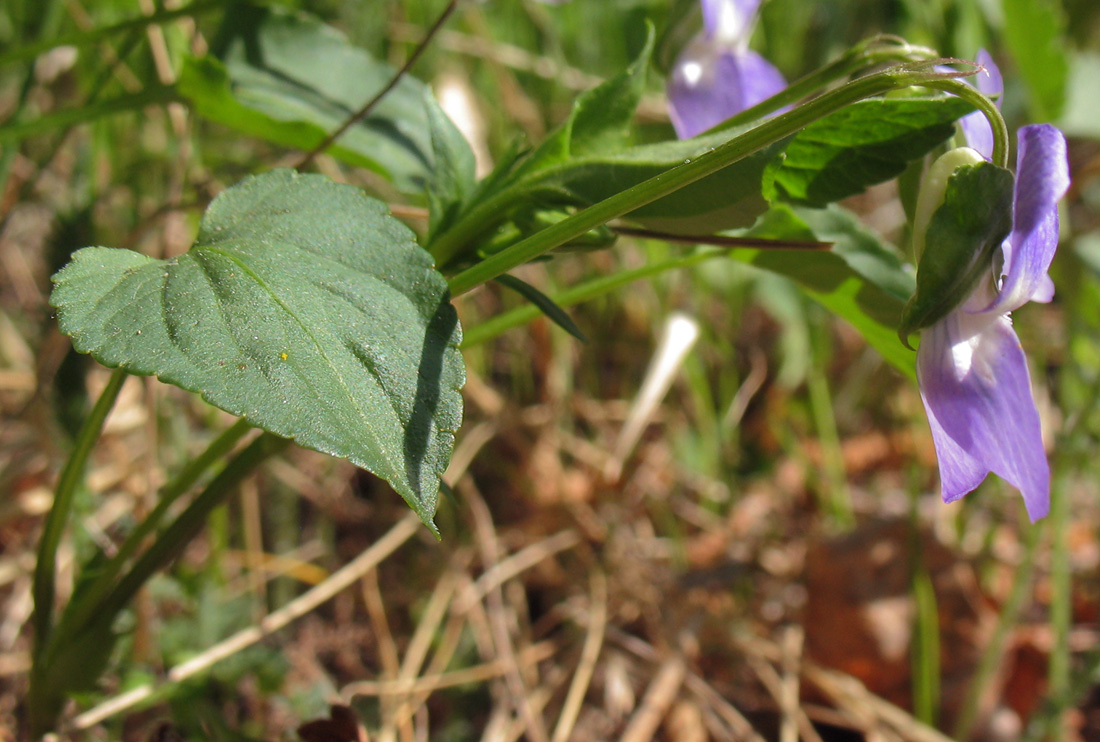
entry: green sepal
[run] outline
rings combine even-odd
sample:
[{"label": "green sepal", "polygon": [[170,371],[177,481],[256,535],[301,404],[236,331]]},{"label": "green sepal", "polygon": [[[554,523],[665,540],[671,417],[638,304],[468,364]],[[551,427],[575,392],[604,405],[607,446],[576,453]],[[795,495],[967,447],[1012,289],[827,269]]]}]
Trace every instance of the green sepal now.
[{"label": "green sepal", "polygon": [[959,306],[969,297],[984,274],[992,269],[992,257],[1012,229],[1014,177],[1010,171],[985,161],[958,167],[948,180],[942,203],[930,218],[918,267],[916,292],[906,305],[898,331],[902,343],[910,348],[908,340],[912,334],[937,322]]}]

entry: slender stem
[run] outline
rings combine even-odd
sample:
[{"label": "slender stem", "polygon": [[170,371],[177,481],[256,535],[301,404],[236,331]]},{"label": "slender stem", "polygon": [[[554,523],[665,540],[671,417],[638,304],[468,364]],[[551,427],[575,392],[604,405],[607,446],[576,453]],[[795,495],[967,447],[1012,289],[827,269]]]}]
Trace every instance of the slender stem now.
[{"label": "slender stem", "polygon": [[[848,83],[784,114],[768,120],[712,150],[597,203],[515,244],[459,273],[449,281],[452,295],[459,295],[582,235],[589,230],[641,207],[735,163],[761,149],[796,133],[810,124],[857,101],[895,89],[944,81],[944,73],[926,72],[899,66]],[[434,250],[438,263],[445,264],[450,256]],[[453,253],[461,246],[450,246]]]},{"label": "slender stem", "polygon": [[43,52],[61,46],[87,46],[114,35],[133,29],[141,29],[150,25],[167,22],[180,17],[195,15],[226,7],[224,0],[200,0],[184,7],[173,9],[160,8],[153,14],[132,19],[108,26],[43,39],[39,41],[12,48],[0,54],[0,66],[34,58]]},{"label": "slender stem", "polygon": [[704,132],[708,134],[733,128],[750,123],[780,109],[797,103],[836,81],[847,77],[861,70],[886,62],[909,62],[915,57],[926,59],[937,57],[936,52],[930,48],[910,45],[903,38],[886,35],[873,37],[853,47],[838,59],[798,79],[773,96],[745,110]]},{"label": "slender stem", "polygon": [[160,490],[158,504],[128,536],[118,551],[101,570],[97,570],[95,578],[91,585],[74,598],[63,614],[55,633],[55,642],[61,644],[81,631],[92,617],[100,613],[100,603],[114,586],[117,577],[125,566],[156,528],[172,505],[215,463],[230,452],[240,439],[253,428],[246,419],[240,418],[230,427],[222,433],[198,456],[190,461],[176,476]]},{"label": "slender stem", "polygon": [[1064,713],[1074,700],[1071,693],[1071,654],[1069,644],[1069,636],[1072,619],[1072,580],[1068,539],[1070,496],[1069,478],[1063,474],[1055,479],[1051,494],[1050,530],[1052,539],[1051,548],[1051,591],[1050,622],[1055,638],[1048,665],[1049,696],[1053,708],[1055,739],[1060,739]]},{"label": "slender stem", "polygon": [[1016,624],[1020,612],[1031,590],[1034,565],[1034,554],[1042,528],[1031,527],[1024,530],[1023,552],[1019,561],[1013,587],[1008,599],[1002,608],[994,633],[984,651],[966,693],[960,714],[955,725],[953,737],[959,740],[968,739],[976,721],[987,689],[1004,658],[1005,643]]},{"label": "slender stem", "polygon": [[910,543],[909,554],[912,567],[910,578],[910,588],[915,606],[914,639],[911,651],[911,666],[914,715],[925,724],[936,727],[939,715],[941,663],[940,658],[940,629],[937,598],[923,549],[919,505],[919,489],[913,482],[910,487]]},{"label": "slender stem", "polygon": [[[821,448],[822,462],[822,479],[820,483],[824,492],[821,500],[831,525],[843,531],[849,531],[855,524],[851,495],[833,404],[826,374],[820,373],[809,373],[807,380],[811,411]],[[813,367],[826,369],[829,365],[826,356],[829,346],[829,340],[825,335],[827,330],[820,321],[815,321],[810,329],[811,351]],[[816,318],[822,313],[815,313]]]},{"label": "slender stem", "polygon": [[178,556],[186,545],[201,529],[210,513],[230,495],[238,484],[268,458],[284,450],[291,441],[265,432],[230,461],[218,475],[155,541],[121,580],[115,588],[100,604],[99,616],[112,617],[124,607],[151,576]]},{"label": "slender stem", "polygon": [[[906,61],[916,57],[926,58],[936,56],[933,50],[909,44],[902,39],[890,36],[877,36],[854,47],[839,59],[800,79],[770,98],[744,111],[711,129],[708,133],[718,132],[751,123],[779,109],[797,103],[836,81],[875,64],[890,61]],[[444,267],[478,235],[501,219],[515,201],[524,197],[508,188],[479,204],[429,246],[439,265]]]},{"label": "slender stem", "polygon": [[345,120],[342,125],[330,134],[312,150],[295,166],[295,170],[302,170],[336,141],[351,127],[366,117],[385,96],[394,88],[420,58],[457,6],[458,0],[451,0],[427,32],[423,39],[405,63],[382,89],[356,112]]},{"label": "slender stem", "polygon": [[958,79],[942,77],[922,83],[923,86],[937,89],[954,94],[972,104],[985,115],[991,126],[994,138],[994,146],[992,156],[992,162],[1002,168],[1007,168],[1009,164],[1010,137],[1006,122],[994,102],[972,86]]},{"label": "slender stem", "polygon": [[[611,292],[629,283],[658,275],[669,270],[685,268],[716,258],[727,256],[728,252],[720,250],[698,252],[650,264],[634,270],[621,271],[594,279],[552,296],[551,300],[560,307],[567,307],[582,303]],[[541,314],[540,310],[532,304],[525,304],[513,310],[498,315],[487,321],[475,325],[465,330],[461,348],[465,349],[485,343],[513,328],[530,322]]]},{"label": "slender stem", "polygon": [[778,250],[794,250],[799,251],[828,250],[832,248],[834,243],[812,240],[778,240],[747,237],[737,237],[718,234],[685,234],[622,226],[614,226],[611,230],[616,234],[646,239],[659,240],[665,242],[693,245],[705,245],[734,248],[749,248],[773,251]]},{"label": "slender stem", "polygon": [[71,511],[76,490],[82,480],[86,464],[106,419],[116,400],[127,374],[122,368],[116,368],[79,431],[74,448],[60,476],[55,492],[53,503],[45,522],[39,546],[33,582],[35,645],[34,655],[36,667],[39,657],[51,635],[56,585],[56,564],[57,550]]},{"label": "slender stem", "polygon": [[180,96],[174,86],[163,85],[149,88],[137,93],[121,96],[90,105],[63,109],[29,121],[10,124],[0,127],[0,144],[4,145],[15,144],[30,136],[36,135],[52,129],[63,128],[88,122],[108,115],[140,109],[150,105],[156,105],[181,100]]}]

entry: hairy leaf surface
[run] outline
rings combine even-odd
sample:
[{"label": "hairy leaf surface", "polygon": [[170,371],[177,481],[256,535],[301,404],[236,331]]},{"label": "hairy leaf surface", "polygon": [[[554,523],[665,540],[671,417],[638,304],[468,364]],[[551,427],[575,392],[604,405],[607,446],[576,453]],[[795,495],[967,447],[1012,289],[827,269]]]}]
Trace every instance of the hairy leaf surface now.
[{"label": "hairy leaf surface", "polygon": [[164,262],[127,250],[93,247],[80,250],[56,276],[51,302],[58,310],[60,327],[79,351],[90,353],[103,364],[150,376],[201,394],[207,401],[277,435],[292,438],[307,447],[346,458],[387,480],[430,526],[435,509],[440,476],[447,465],[461,419],[464,364],[457,348],[462,334],[444,280],[406,227],[388,214],[384,205],[349,186],[337,185],[323,177],[283,170],[249,178],[220,195],[207,210],[194,247],[186,254]]},{"label": "hairy leaf surface", "polygon": [[[698,233],[750,226],[768,207],[768,199],[821,207],[900,175],[911,160],[919,159],[953,134],[955,120],[973,109],[966,101],[949,97],[878,98],[859,102],[818,121],[792,137],[772,145],[686,187],[632,212],[628,217],[655,229],[679,233]],[[581,156],[527,178],[528,186],[542,197],[594,203],[705,153],[748,129],[740,128],[694,138]]]}]

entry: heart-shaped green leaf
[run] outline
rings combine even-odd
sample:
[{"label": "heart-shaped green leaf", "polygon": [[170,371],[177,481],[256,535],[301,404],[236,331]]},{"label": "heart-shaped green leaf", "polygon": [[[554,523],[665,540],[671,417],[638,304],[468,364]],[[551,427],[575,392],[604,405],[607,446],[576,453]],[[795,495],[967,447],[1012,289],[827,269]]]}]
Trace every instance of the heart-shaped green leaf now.
[{"label": "heart-shaped green leaf", "polygon": [[105,365],[147,375],[201,394],[208,402],[310,448],[346,458],[387,480],[429,526],[435,510],[440,475],[447,465],[461,419],[464,366],[458,347],[462,334],[444,280],[406,227],[388,214],[384,206],[353,187],[335,184],[323,177],[283,170],[249,178],[219,196],[207,211],[194,247],[182,256],[164,262],[127,250],[92,247],[75,252],[72,262],[55,275],[51,302],[58,310],[60,326],[80,352],[88,352]]}]

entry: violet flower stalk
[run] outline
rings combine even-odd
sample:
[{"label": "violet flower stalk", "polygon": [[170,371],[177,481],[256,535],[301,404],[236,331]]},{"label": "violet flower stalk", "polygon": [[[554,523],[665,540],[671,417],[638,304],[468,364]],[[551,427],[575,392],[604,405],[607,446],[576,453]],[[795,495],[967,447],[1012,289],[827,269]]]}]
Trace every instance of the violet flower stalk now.
[{"label": "violet flower stalk", "polygon": [[761,0],[701,0],[705,29],[690,42],[677,59],[670,76],[667,91],[671,121],[680,139],[693,137],[779,92],[787,86],[780,72],[762,57],[747,47]]},{"label": "violet flower stalk", "polygon": [[[999,270],[986,275],[959,307],[922,332],[917,357],[918,382],[937,451],[944,502],[953,502],[977,487],[991,471],[1021,491],[1031,521],[1044,517],[1049,512],[1050,472],[1042,440],[1040,420],[1032,394],[1027,361],[1008,314],[1030,301],[1049,302],[1055,290],[1047,272],[1057,247],[1059,227],[1057,205],[1070,185],[1065,137],[1052,125],[1033,125],[1020,128],[1011,232],[1000,248]],[[934,164],[921,194],[936,192],[935,180],[940,180],[938,199],[942,199],[943,185],[956,167],[990,157],[993,139],[986,122],[963,120],[963,133],[975,147],[950,151]],[[914,233],[915,249],[920,250],[934,203],[923,206],[919,201]],[[984,93],[1000,93],[1000,76],[988,55],[979,61],[992,73],[986,86],[979,77],[979,89]]]}]

